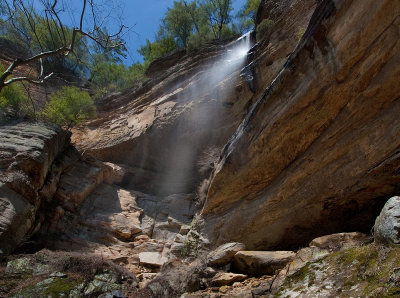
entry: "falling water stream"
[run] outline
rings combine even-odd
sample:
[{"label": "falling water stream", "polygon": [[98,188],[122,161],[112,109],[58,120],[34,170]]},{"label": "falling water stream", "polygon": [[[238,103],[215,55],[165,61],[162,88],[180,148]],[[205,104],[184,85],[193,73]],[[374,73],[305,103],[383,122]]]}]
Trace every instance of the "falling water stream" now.
[{"label": "falling water stream", "polygon": [[[213,138],[212,133],[213,129],[218,129],[218,120],[226,110],[223,106],[223,103],[232,92],[234,86],[239,79],[239,74],[236,72],[242,68],[246,60],[247,53],[251,47],[250,32],[249,32],[227,46],[226,52],[222,55],[209,67],[197,75],[196,79],[191,81],[190,85],[185,87],[185,91],[179,94],[177,102],[187,104],[191,101],[197,101],[187,116],[179,120],[172,139],[167,161],[165,161],[165,168],[161,186],[161,193],[181,193],[190,191],[191,180],[195,174],[196,161],[201,153],[199,150],[204,149],[204,144],[208,142],[212,143]],[[198,136],[187,136],[194,132],[198,133]]]}]

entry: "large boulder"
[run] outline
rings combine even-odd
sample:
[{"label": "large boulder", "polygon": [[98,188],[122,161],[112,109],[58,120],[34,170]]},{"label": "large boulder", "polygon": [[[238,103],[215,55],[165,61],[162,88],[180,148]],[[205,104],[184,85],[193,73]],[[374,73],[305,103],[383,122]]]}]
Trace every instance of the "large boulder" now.
[{"label": "large boulder", "polygon": [[233,270],[250,275],[254,276],[265,275],[274,275],[276,270],[284,268],[286,264],[293,260],[296,254],[291,251],[240,251],[236,253],[233,259]]},{"label": "large boulder", "polygon": [[211,281],[211,285],[219,287],[220,286],[224,286],[233,284],[234,282],[238,282],[242,281],[247,278],[247,276],[243,274],[238,274],[227,272],[229,273],[223,272],[219,272],[213,277]]},{"label": "large boulder", "polygon": [[[368,232],[384,203],[382,198],[394,195],[400,184],[399,170],[400,166],[400,119],[399,82],[400,64],[399,1],[385,0],[378,1],[329,0],[320,2],[301,40],[272,84],[265,86],[265,90],[226,146],[213,174],[202,214],[205,222],[204,230],[211,242],[218,244],[234,241],[243,242],[249,250],[290,249],[305,245],[315,237],[345,231],[355,231]],[[291,3],[291,9],[303,5],[303,1],[284,1]],[[292,11],[293,16],[297,16],[298,11]]]},{"label": "large boulder", "polygon": [[374,229],[374,236],[375,242],[379,243],[388,244],[400,244],[400,196],[396,196],[391,198],[390,198],[384,206],[380,214],[377,218],[375,222]]},{"label": "large boulder", "polygon": [[241,243],[234,242],[232,243],[227,243],[223,245],[220,246],[213,251],[208,254],[207,260],[207,264],[210,266],[222,266],[227,264],[230,263],[233,257],[238,251],[242,251],[245,249],[245,245]]}]

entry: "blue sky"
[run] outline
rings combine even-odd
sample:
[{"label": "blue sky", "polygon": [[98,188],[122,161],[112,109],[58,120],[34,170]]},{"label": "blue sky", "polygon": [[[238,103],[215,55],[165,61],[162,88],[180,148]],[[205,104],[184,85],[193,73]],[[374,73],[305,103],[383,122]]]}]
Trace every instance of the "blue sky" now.
[{"label": "blue sky", "polygon": [[[145,43],[146,39],[153,40],[154,36],[158,30],[161,20],[165,14],[168,7],[172,7],[174,0],[122,0],[123,8],[124,6],[123,13],[124,23],[129,26],[134,26],[128,36],[126,36],[127,47],[129,51],[126,63],[125,64],[129,65],[133,62],[141,59],[137,51],[138,48]],[[246,1],[244,0],[234,0],[233,4],[235,11],[234,13],[244,5]]]}]

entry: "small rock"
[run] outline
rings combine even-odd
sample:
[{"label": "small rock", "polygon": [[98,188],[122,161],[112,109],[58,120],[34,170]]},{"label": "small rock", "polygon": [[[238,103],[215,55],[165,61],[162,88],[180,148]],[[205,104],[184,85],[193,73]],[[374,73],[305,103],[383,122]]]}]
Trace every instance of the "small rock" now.
[{"label": "small rock", "polygon": [[184,236],[180,234],[176,234],[176,236],[174,240],[174,242],[179,243],[183,243],[185,239],[185,238]]},{"label": "small rock", "polygon": [[224,294],[228,292],[230,288],[229,286],[223,286],[219,288],[219,292]]},{"label": "small rock", "polygon": [[140,264],[145,266],[156,267],[161,267],[166,261],[167,263],[167,258],[163,257],[160,252],[140,252],[139,255]]},{"label": "small rock", "polygon": [[252,295],[253,298],[255,298],[269,293],[269,289],[265,288],[258,288],[256,289],[255,289],[251,291]]},{"label": "small rock", "polygon": [[121,291],[115,290],[114,291],[102,294],[103,295],[98,296],[98,298],[125,298],[125,297]]},{"label": "small rock", "polygon": [[243,284],[239,282],[234,282],[232,286],[232,287],[237,288],[243,286]]},{"label": "small rock", "polygon": [[203,272],[204,272],[205,276],[210,277],[212,277],[216,275],[217,271],[211,267],[207,267]]},{"label": "small rock", "polygon": [[182,225],[180,229],[179,234],[184,235],[186,235],[190,230],[190,226],[188,225]]},{"label": "small rock", "polygon": [[64,273],[60,272],[53,272],[51,275],[50,273],[50,277],[54,277],[65,278],[68,276]]},{"label": "small rock", "polygon": [[397,196],[390,198],[384,206],[380,214],[377,218],[375,222],[374,229],[374,238],[376,243],[387,244],[400,244],[400,196]]},{"label": "small rock", "polygon": [[221,273],[216,274],[215,277],[211,280],[211,284],[214,286],[225,286],[230,285],[234,282],[241,281],[247,278],[247,276],[242,274],[219,272]]},{"label": "small rock", "polygon": [[253,281],[251,284],[252,287],[255,288],[259,287],[260,286],[260,282],[258,281]]},{"label": "small rock", "polygon": [[259,275],[268,274],[274,274],[276,270],[284,268],[286,264],[293,260],[295,253],[291,251],[240,251],[235,254],[233,261],[233,267],[238,271],[246,274],[255,276]]},{"label": "small rock", "polygon": [[245,245],[241,243],[234,242],[232,243],[227,243],[218,247],[218,248],[211,252],[209,254],[207,258],[207,264],[210,266],[222,266],[227,264],[230,263],[233,257],[237,252],[245,249]]},{"label": "small rock", "polygon": [[145,285],[156,277],[157,273],[142,273],[141,276],[141,280]]}]

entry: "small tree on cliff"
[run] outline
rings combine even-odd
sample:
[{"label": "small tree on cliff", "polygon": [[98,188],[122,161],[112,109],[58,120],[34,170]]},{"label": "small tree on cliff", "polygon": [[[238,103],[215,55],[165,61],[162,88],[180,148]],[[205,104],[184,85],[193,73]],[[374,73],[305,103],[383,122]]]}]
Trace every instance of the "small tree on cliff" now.
[{"label": "small tree on cliff", "polygon": [[66,126],[68,129],[80,123],[82,120],[89,119],[95,116],[96,110],[92,99],[88,93],[80,90],[76,87],[64,87],[60,90],[52,95],[50,101],[46,103],[45,107],[42,113],[43,118],[48,121],[62,126]]},{"label": "small tree on cliff", "polygon": [[[0,91],[6,86],[21,81],[27,81],[33,84],[42,84],[54,74],[52,66],[60,59],[72,56],[78,63],[83,54],[81,40],[88,39],[103,48],[117,48],[123,45],[121,34],[125,28],[122,24],[115,34],[104,35],[102,29],[104,18],[99,24],[96,13],[95,0],[82,0],[82,6],[79,16],[79,21],[76,27],[71,28],[64,25],[61,20],[61,14],[66,11],[63,4],[55,0],[44,0],[40,1],[42,8],[39,15],[32,2],[24,0],[2,0],[0,7],[0,13],[6,18],[1,22],[3,28],[6,24],[14,30],[14,35],[21,38],[25,46],[28,46],[32,52],[31,56],[22,58],[20,57],[13,60],[0,75]],[[40,69],[39,74],[35,75],[12,76],[18,67],[25,66],[31,66],[37,63],[40,65]],[[90,20],[85,20],[86,15],[90,15]],[[90,22],[90,28],[83,25]]]}]

